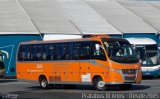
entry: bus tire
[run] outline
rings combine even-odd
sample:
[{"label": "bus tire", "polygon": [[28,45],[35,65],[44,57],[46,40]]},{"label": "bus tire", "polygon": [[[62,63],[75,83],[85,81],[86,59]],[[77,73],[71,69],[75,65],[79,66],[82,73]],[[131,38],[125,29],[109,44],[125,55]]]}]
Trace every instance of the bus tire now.
[{"label": "bus tire", "polygon": [[50,87],[46,78],[45,77],[41,77],[43,78],[40,78],[40,86],[44,89],[48,89]]},{"label": "bus tire", "polygon": [[93,81],[93,87],[97,90],[101,91],[105,91],[107,89],[105,83],[102,79],[101,77],[97,77],[99,78],[95,78]]},{"label": "bus tire", "polygon": [[119,88],[122,90],[130,90],[132,88],[132,84],[121,84],[123,85],[119,85]]}]

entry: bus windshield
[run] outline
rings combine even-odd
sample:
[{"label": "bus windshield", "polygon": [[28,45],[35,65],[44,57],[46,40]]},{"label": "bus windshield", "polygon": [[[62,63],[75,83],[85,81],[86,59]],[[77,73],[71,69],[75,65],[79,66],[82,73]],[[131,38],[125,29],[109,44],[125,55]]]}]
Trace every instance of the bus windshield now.
[{"label": "bus windshield", "polygon": [[128,41],[120,39],[115,40],[109,39],[102,39],[104,45],[107,53],[110,59],[113,61],[120,63],[137,63],[139,60],[136,54],[131,45]]},{"label": "bus windshield", "polygon": [[136,45],[135,48],[139,58],[140,58],[142,66],[154,66],[158,64],[158,58],[157,49],[157,45],[155,44],[151,45]]}]

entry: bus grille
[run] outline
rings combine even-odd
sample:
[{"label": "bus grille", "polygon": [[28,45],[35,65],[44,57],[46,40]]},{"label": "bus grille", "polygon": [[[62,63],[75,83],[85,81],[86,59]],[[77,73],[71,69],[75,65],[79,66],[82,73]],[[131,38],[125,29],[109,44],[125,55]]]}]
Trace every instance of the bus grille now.
[{"label": "bus grille", "polygon": [[136,74],[136,70],[134,69],[124,69],[122,70],[123,74]]},{"label": "bus grille", "polygon": [[124,69],[122,70],[124,77],[124,79],[128,81],[132,81],[136,79],[137,71],[136,69]]},{"label": "bus grille", "polygon": [[127,80],[135,80],[136,76],[132,77],[126,77],[128,76],[124,77],[126,81]]}]

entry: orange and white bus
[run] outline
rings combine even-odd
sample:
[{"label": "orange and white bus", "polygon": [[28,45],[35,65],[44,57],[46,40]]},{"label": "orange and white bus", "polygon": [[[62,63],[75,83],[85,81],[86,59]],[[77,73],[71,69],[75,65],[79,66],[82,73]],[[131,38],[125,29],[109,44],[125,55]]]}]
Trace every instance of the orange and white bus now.
[{"label": "orange and white bus", "polygon": [[132,48],[129,42],[123,39],[114,38],[96,37],[92,37],[90,38],[86,38],[67,40],[45,41],[38,41],[24,42],[20,43],[19,49],[17,53],[17,60],[16,64],[17,76],[18,79],[35,81],[39,81],[42,88],[46,88],[51,85],[55,84],[72,85],[83,84],[88,85],[92,85],[98,90],[106,90],[107,85],[119,85],[120,89],[127,90],[131,88],[132,84],[141,82],[141,66],[139,60],[136,55],[135,51]]}]

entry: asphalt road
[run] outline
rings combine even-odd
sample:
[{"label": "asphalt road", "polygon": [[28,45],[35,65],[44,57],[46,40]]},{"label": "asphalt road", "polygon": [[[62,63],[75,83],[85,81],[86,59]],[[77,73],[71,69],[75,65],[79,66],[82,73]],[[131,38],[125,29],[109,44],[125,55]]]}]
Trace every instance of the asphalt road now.
[{"label": "asphalt road", "polygon": [[128,91],[121,90],[117,87],[113,87],[113,86],[108,88],[107,91],[98,91],[93,89],[92,86],[77,86],[76,88],[72,89],[67,89],[63,86],[56,86],[55,88],[51,89],[42,89],[40,88],[38,83],[32,83],[19,81],[12,79],[8,79],[10,80],[0,80],[0,98],[5,99],[126,99],[145,99],[143,98],[152,99],[159,99],[160,97],[160,79],[152,79],[142,80],[142,83],[139,85],[133,85],[131,90],[126,90]]}]

